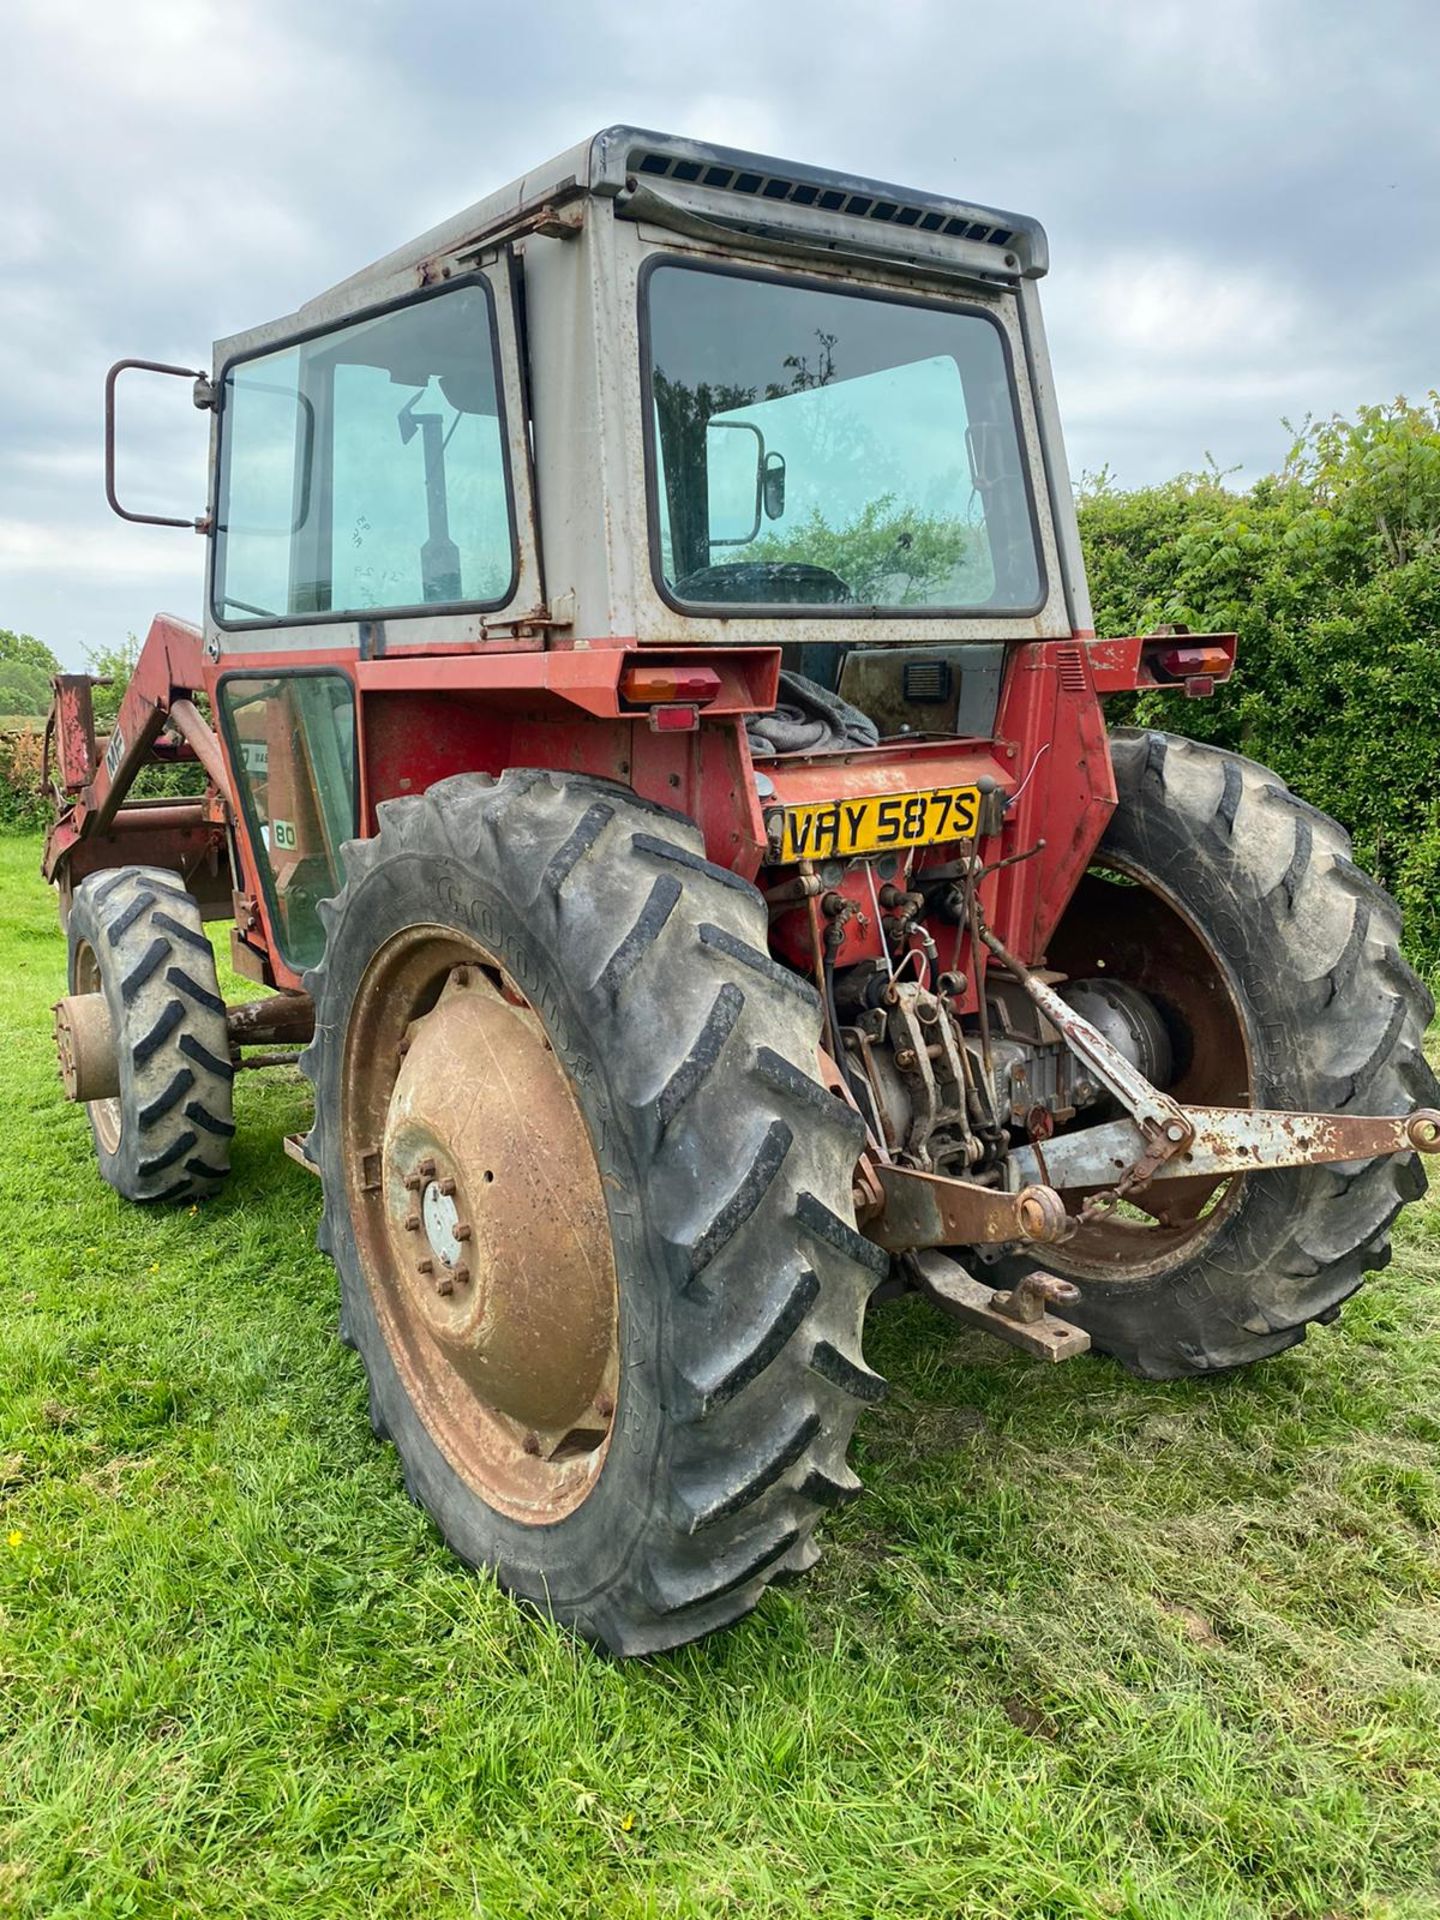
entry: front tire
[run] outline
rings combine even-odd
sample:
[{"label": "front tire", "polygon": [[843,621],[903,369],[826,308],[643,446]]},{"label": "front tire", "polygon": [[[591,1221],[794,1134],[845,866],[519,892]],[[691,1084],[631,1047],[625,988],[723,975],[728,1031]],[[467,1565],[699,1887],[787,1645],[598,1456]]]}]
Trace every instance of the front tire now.
[{"label": "front tire", "polygon": [[70,993],[103,993],[114,1038],[119,1084],[117,1096],[92,1102],[87,1107],[102,1177],[124,1197],[135,1202],[198,1201],[214,1194],[229,1171],[229,1142],[233,1134],[232,1067],[215,959],[197,903],[171,870],[137,866],[103,871],[87,877],[76,890],[66,924]]},{"label": "front tire", "polygon": [[[862,1315],[886,1257],[855,1232],[851,1192],[859,1123],[813,1076],[820,1023],[813,990],[768,958],[766,906],[754,888],[706,861],[694,826],[614,785],[572,775],[513,770],[497,781],[469,774],[381,807],[378,836],[345,847],[346,888],[325,908],[326,956],[306,981],[317,1002],[316,1041],[301,1061],[317,1092],[313,1151],[325,1183],[321,1242],[340,1270],[343,1336],[359,1350],[369,1376],[373,1424],[398,1448],[408,1486],[458,1554],[561,1621],[620,1654],[647,1653],[691,1640],[751,1610],[769,1582],[809,1567],[820,1514],[858,1489],[844,1456],[859,1406],[882,1390],[859,1352]],[[527,1247],[563,1216],[575,1223],[560,1255],[582,1277],[610,1269],[619,1313],[607,1318],[604,1287],[550,1288]],[[462,1282],[445,1238],[429,1239],[447,1185],[468,1229]],[[428,1061],[479,1091],[468,1121],[452,1121]],[[552,1081],[557,1068],[584,1127],[572,1138]],[[567,1406],[560,1348],[585,1375]],[[477,1072],[472,1029],[493,1064]],[[597,1230],[585,1200],[603,1193]],[[535,1132],[540,1106],[558,1117]],[[546,1162],[553,1135],[561,1173]]]},{"label": "front tire", "polygon": [[[1352,1114],[1394,1114],[1436,1104],[1440,1094],[1421,1049],[1433,1002],[1400,953],[1398,910],[1383,889],[1352,862],[1349,836],[1260,765],[1212,746],[1152,731],[1122,729],[1111,739],[1119,803],[1099,851],[1050,944],[1049,962],[1073,980],[1118,980],[1147,992],[1171,1026],[1178,1076],[1171,1090],[1182,1101]],[[1332,1321],[1367,1273],[1389,1263],[1391,1221],[1427,1184],[1415,1154],[1359,1163],[1276,1170],[1212,1182],[1158,1183],[1139,1199],[1176,1215],[1169,1226],[1115,1215],[1045,1253],[1043,1266],[1079,1283],[1082,1298],[1065,1316],[1089,1329],[1095,1344],[1141,1376],[1172,1378],[1238,1367],[1297,1344],[1311,1323]],[[1037,1263],[1015,1257],[999,1263],[1002,1280]]]}]

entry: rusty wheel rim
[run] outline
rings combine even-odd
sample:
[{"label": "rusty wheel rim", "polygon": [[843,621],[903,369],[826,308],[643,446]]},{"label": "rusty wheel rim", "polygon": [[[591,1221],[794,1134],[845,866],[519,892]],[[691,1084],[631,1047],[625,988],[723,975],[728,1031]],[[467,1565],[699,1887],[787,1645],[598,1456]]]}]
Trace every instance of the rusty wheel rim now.
[{"label": "rusty wheel rim", "polygon": [[[123,1122],[122,1105],[117,1096],[86,1103],[98,1139],[105,1152],[113,1155],[118,1150]],[[89,942],[80,941],[77,945],[75,960],[75,974],[73,991],[77,994],[97,993],[102,991],[99,962]]]},{"label": "rusty wheel rim", "polygon": [[397,934],[376,953],[357,991],[344,1049],[340,1117],[349,1204],[360,1262],[382,1333],[413,1406],[452,1467],[482,1499],[511,1518],[532,1525],[552,1524],[582,1505],[597,1481],[608,1450],[618,1388],[618,1295],[611,1232],[598,1163],[569,1080],[537,1013],[500,963],[477,943],[452,929],[423,925]]},{"label": "rusty wheel rim", "polygon": [[[1177,1074],[1169,1090],[1182,1104],[1249,1105],[1252,1099],[1253,1061],[1245,1019],[1231,973],[1177,897],[1155,877],[1110,854],[1087,872],[1051,947],[1051,963],[1074,979],[1108,977],[1139,988],[1160,1006],[1177,1047]],[[1240,1202],[1248,1175],[1170,1180],[1134,1197],[1128,1207],[1082,1224],[1052,1263],[1084,1280],[1142,1281],[1194,1255],[1216,1234]],[[1089,1195],[1065,1193],[1066,1210],[1078,1214]],[[1114,896],[1125,893],[1122,912]]]}]

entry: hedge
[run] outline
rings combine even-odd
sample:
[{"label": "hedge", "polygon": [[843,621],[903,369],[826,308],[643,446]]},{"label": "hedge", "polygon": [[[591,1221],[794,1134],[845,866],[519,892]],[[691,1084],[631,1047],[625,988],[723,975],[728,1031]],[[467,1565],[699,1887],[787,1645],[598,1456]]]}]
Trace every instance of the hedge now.
[{"label": "hedge", "polygon": [[1432,978],[1440,967],[1440,402],[1434,394],[1423,408],[1402,401],[1305,427],[1280,474],[1238,491],[1214,474],[1184,477],[1154,488],[1120,492],[1102,475],[1081,490],[1080,516],[1098,633],[1145,632],[1166,621],[1240,635],[1237,673],[1211,700],[1188,702],[1167,694],[1144,694],[1124,704],[1121,714],[1235,748],[1271,768],[1353,834],[1357,859],[1385,883],[1402,905],[1409,955]]},{"label": "hedge", "polygon": [[19,727],[0,729],[0,828],[31,831],[46,826],[51,813],[41,791],[43,736],[37,726],[23,725]]}]

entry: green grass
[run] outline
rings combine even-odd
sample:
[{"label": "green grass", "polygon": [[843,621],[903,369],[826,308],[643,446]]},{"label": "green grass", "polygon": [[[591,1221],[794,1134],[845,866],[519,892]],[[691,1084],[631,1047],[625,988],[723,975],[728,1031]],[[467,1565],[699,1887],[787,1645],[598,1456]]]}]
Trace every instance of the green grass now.
[{"label": "green grass", "polygon": [[63,948],[30,839],[0,845],[0,1907],[4,1915],[721,1916],[1435,1916],[1440,1901],[1440,1208],[1410,1212],[1395,1263],[1307,1345],[1247,1376],[1196,1385],[1141,1386],[1098,1359],[1048,1370],[952,1327],[919,1302],[878,1312],[868,1345],[893,1394],[861,1427],[856,1460],[869,1492],[832,1525],[817,1573],[717,1640],[647,1665],[617,1666],[583,1649],[459,1567],[403,1492],[395,1454],[370,1438],[359,1360],[335,1341],[335,1277],[313,1246],[318,1193],[279,1145],[306,1118],[303,1082],[288,1074],[242,1077],[233,1184],[202,1213],[128,1209],[97,1179],[84,1115],[59,1097],[47,1010],[63,983]]}]

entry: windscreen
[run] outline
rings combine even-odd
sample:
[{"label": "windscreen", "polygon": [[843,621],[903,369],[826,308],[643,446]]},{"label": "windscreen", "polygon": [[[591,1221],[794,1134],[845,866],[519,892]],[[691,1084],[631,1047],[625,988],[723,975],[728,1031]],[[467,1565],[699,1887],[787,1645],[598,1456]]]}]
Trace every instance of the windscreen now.
[{"label": "windscreen", "polygon": [[655,545],[660,578],[671,599],[690,605],[885,611],[909,609],[1015,612],[1032,611],[1041,598],[1041,577],[1005,338],[993,318],[977,309],[834,291],[818,284],[661,262],[646,281]]},{"label": "windscreen", "polygon": [[221,487],[216,539],[215,614],[223,624],[451,605],[501,605],[508,599],[515,568],[508,481],[489,289],[475,282],[238,364],[226,370],[221,419]]}]

